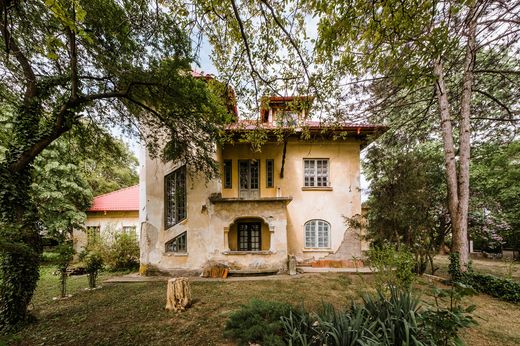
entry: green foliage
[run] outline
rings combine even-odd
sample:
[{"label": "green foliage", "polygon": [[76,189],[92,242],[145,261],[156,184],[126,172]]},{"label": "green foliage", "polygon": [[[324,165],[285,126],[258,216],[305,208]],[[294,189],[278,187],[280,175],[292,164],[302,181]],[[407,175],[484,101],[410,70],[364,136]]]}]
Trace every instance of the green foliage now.
[{"label": "green foliage", "polygon": [[80,255],[80,259],[85,265],[85,269],[88,275],[88,281],[90,289],[96,288],[96,281],[100,271],[103,269],[104,264],[102,255],[98,249],[94,248],[85,251]]},{"label": "green foliage", "polygon": [[463,274],[461,270],[460,269],[460,254],[455,252],[451,252],[449,256],[449,261],[448,272],[450,276],[451,281],[454,282],[463,282]]},{"label": "green foliage", "polygon": [[74,252],[72,241],[64,241],[57,246],[56,251],[58,255],[56,259],[59,273],[60,273],[61,293],[61,298],[66,297],[67,293],[66,287],[66,283],[68,275],[67,271],[70,265],[74,255],[75,251]]},{"label": "green foliage", "polygon": [[449,216],[446,204],[447,198],[447,193],[444,175],[442,151],[439,144],[431,144],[416,146],[410,148],[396,147],[389,145],[375,145],[370,148],[363,164],[366,175],[370,182],[370,197],[366,203],[368,224],[367,229],[369,239],[376,244],[382,244],[389,241],[397,246],[405,245],[414,254],[417,264],[416,272],[422,273],[426,270],[427,264],[439,250],[450,230]]},{"label": "green foliage", "polygon": [[464,283],[470,285],[479,292],[484,293],[502,300],[514,303],[520,303],[520,283],[510,279],[506,279],[487,274],[483,274],[471,271],[464,273]]},{"label": "green foliage", "polygon": [[129,270],[136,269],[139,265],[139,246],[137,241],[134,236],[124,233],[119,233],[114,235],[114,239],[109,244],[105,244],[105,249],[103,252],[103,259],[105,264],[112,270]]},{"label": "green foliage", "polygon": [[516,140],[511,142],[502,144],[494,142],[487,142],[477,147],[473,154],[474,158],[471,170],[471,179],[472,183],[471,192],[472,196],[470,214],[470,234],[475,243],[475,248],[486,251],[498,251],[503,247],[520,250],[520,212],[518,206],[518,200],[520,200],[520,141]]},{"label": "green foliage", "polygon": [[461,302],[463,297],[475,295],[476,291],[471,286],[467,286],[459,282],[454,282],[450,288],[444,289],[432,286],[431,291],[431,295],[434,299],[434,304],[431,308],[424,311],[421,316],[425,330],[432,338],[435,345],[464,345],[458,334],[460,330],[477,324],[471,314],[476,309],[475,305],[464,307]]},{"label": "green foliage", "polygon": [[243,305],[241,309],[231,314],[226,324],[225,331],[225,336],[238,340],[241,345],[248,345],[248,343],[253,342],[263,345],[284,345],[282,336],[283,332],[282,316],[287,316],[293,310],[290,305],[284,303],[263,301],[254,299],[250,301],[248,305]]},{"label": "green foliage", "polygon": [[409,290],[415,278],[414,271],[416,264],[412,254],[408,251],[404,249],[396,250],[394,246],[386,244],[382,246],[372,248],[367,251],[367,256],[369,261],[369,265],[374,272],[374,276],[376,287],[381,290],[386,290],[392,287],[397,287],[402,289]]},{"label": "green foliage", "polygon": [[[309,313],[304,310],[291,311],[288,316],[282,317],[286,339],[289,345],[398,345],[445,345],[453,343],[460,344],[458,336],[460,329],[471,326],[474,322],[470,315],[474,307],[463,308],[459,303],[462,296],[468,292],[468,288],[461,289],[454,293],[446,293],[442,290],[435,291],[437,304],[434,309],[424,309],[417,298],[408,291],[404,291],[392,286],[389,295],[379,290],[375,296],[366,295],[363,299],[364,305],[352,305],[349,309],[339,310],[327,304],[316,314]],[[453,304],[446,308],[439,303],[446,294],[450,296]]]},{"label": "green foliage", "polygon": [[450,256],[449,272],[452,282],[457,283],[462,283],[470,286],[479,292],[484,293],[497,298],[514,303],[520,303],[520,284],[510,279],[506,279],[487,274],[477,273],[470,268],[465,272],[461,272],[458,266],[459,264],[459,257],[457,253],[452,253]]}]

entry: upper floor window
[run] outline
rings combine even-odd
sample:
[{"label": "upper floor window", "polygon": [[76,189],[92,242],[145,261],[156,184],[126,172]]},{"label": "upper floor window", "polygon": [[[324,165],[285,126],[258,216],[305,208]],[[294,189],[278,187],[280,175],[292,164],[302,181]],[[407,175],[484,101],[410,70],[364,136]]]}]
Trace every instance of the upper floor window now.
[{"label": "upper floor window", "polygon": [[330,224],[323,220],[314,219],[316,220],[311,220],[305,223],[305,248],[330,248]]},{"label": "upper floor window", "polygon": [[228,189],[231,188],[232,188],[232,160],[224,160],[224,188]]},{"label": "upper floor window", "polygon": [[166,176],[165,177],[165,226],[168,228],[178,223],[186,218],[186,205],[187,201],[186,194],[186,169],[184,165]]},{"label": "upper floor window", "polygon": [[329,159],[304,159],[304,187],[329,187]]},{"label": "upper floor window", "polygon": [[274,187],[274,160],[270,159],[266,160],[266,186],[267,188],[271,188]]},{"label": "upper floor window", "polygon": [[186,232],[181,233],[181,234],[169,241],[165,244],[165,248],[166,252],[182,253],[186,253],[187,251],[187,232]]}]

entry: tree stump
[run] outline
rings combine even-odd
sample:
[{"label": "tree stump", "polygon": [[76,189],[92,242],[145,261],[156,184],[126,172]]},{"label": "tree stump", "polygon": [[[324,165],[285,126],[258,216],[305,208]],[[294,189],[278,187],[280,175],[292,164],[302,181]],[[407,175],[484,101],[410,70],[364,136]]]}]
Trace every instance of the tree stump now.
[{"label": "tree stump", "polygon": [[168,280],[167,291],[167,301],[165,309],[172,311],[183,311],[191,305],[191,291],[188,279],[186,278],[181,277],[177,278],[173,278]]}]

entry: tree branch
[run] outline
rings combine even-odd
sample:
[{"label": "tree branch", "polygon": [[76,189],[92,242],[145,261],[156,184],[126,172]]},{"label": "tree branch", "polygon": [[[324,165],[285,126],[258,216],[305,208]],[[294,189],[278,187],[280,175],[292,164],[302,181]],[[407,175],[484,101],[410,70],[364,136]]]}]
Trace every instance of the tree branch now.
[{"label": "tree branch", "polygon": [[483,95],[487,97],[496,103],[506,111],[511,119],[513,119],[513,114],[507,105],[506,105],[498,99],[492,95],[484,91],[476,89],[474,91]]},{"label": "tree branch", "polygon": [[[8,57],[10,51],[12,51],[16,59],[20,65],[22,69],[24,76],[26,84],[25,98],[26,102],[31,98],[38,95],[38,90],[36,77],[32,67],[29,60],[21,50],[16,41],[12,36],[10,32],[5,23],[0,23],[0,30],[4,39],[6,43],[5,48],[5,52]],[[2,1],[4,11],[8,10],[5,8],[6,4]]]}]

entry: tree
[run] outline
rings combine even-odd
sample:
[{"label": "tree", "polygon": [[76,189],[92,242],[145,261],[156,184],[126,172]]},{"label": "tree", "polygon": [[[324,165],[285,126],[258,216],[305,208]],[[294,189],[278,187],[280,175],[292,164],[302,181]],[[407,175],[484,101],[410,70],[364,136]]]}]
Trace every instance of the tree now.
[{"label": "tree", "polygon": [[31,188],[31,194],[37,209],[42,231],[58,241],[58,269],[60,273],[61,291],[61,298],[66,297],[66,289],[67,271],[74,256],[73,241],[73,229],[83,229],[86,218],[86,211],[92,202],[92,191],[84,175],[74,161],[78,159],[70,154],[70,147],[63,141],[57,141],[43,151],[41,155],[35,160],[34,179]]},{"label": "tree", "polygon": [[[469,254],[467,232],[469,200],[470,143],[472,138],[472,124],[476,129],[505,120],[510,124],[518,121],[519,63],[517,48],[520,4],[500,1],[439,1],[421,0],[413,3],[398,1],[377,2],[362,0],[346,1],[308,1],[309,6],[320,16],[318,49],[330,65],[355,76],[351,82],[353,95],[364,95],[363,103],[357,104],[360,114],[371,114],[373,119],[395,119],[392,127],[416,130],[426,122],[430,129],[438,130],[444,146],[444,158],[448,196],[448,206],[452,225],[453,251],[460,253],[462,271],[466,269]],[[427,121],[434,116],[438,117],[436,122]],[[472,108],[477,103],[480,109]]]},{"label": "tree", "polygon": [[487,241],[488,248],[501,247],[502,243],[520,252],[520,212],[518,208],[518,201],[520,201],[520,142],[517,140],[507,144],[497,143],[486,143],[476,149],[474,161],[471,171],[471,178],[473,182],[471,189],[472,201],[470,211],[470,232],[474,238],[482,238]]},{"label": "tree", "polygon": [[449,213],[446,207],[447,191],[444,179],[442,152],[441,146],[435,144],[404,148],[396,148],[382,144],[370,147],[364,162],[364,170],[370,182],[370,196],[366,204],[368,208],[368,236],[375,246],[385,245],[389,243],[399,248],[404,247],[408,249],[415,255],[416,267],[417,272],[423,273],[429,263],[433,271],[433,257],[444,244],[444,240],[450,231]]},{"label": "tree", "polygon": [[122,124],[131,129],[137,122],[146,129],[146,144],[154,156],[159,154],[161,139],[167,143],[161,157],[168,159],[175,158],[189,162],[192,169],[215,175],[216,166],[213,160],[214,141],[219,135],[221,127],[229,118],[225,101],[229,92],[226,86],[211,79],[194,78],[190,72],[193,59],[189,38],[179,27],[175,17],[161,8],[159,3],[145,0],[128,2],[89,0],[60,0],[41,2],[25,2],[10,0],[0,2],[2,18],[0,25],[1,82],[0,93],[3,107],[14,114],[10,122],[9,144],[0,163],[0,180],[2,187],[0,194],[0,326],[5,329],[27,321],[27,308],[38,280],[38,267],[41,249],[37,212],[30,194],[34,159],[54,141],[72,129],[90,130],[95,133],[99,125]]}]

